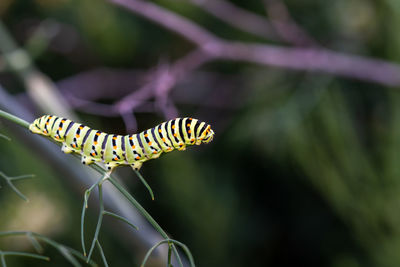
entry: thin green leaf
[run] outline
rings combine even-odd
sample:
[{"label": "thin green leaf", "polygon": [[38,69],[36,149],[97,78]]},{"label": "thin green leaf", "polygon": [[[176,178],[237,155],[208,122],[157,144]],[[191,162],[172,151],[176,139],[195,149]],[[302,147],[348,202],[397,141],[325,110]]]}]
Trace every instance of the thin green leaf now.
[{"label": "thin green leaf", "polygon": [[24,179],[34,178],[36,176],[33,174],[29,174],[25,175],[22,175],[13,177],[9,177],[9,180],[12,181]]},{"label": "thin green leaf", "polygon": [[101,256],[102,259],[105,267],[108,267],[109,266],[105,256],[102,248],[98,240],[96,240],[96,244],[100,252]]},{"label": "thin green leaf", "polygon": [[130,222],[125,218],[114,213],[106,211],[103,212],[104,215],[108,215],[120,220],[126,223],[132,227],[137,230],[139,230],[139,228]]},{"label": "thin green leaf", "polygon": [[87,261],[89,261],[93,252],[95,245],[95,244],[98,239],[99,232],[101,227],[102,223],[104,208],[103,199],[102,194],[103,196],[102,189],[102,185],[101,182],[98,186],[98,190],[99,200],[100,210],[97,224],[95,232],[91,246],[91,248],[90,248]]},{"label": "thin green leaf", "polygon": [[48,257],[31,253],[21,252],[8,252],[3,251],[2,254],[2,255],[7,256],[13,256],[28,257],[43,260],[49,261],[51,259]]},{"label": "thin green leaf", "polygon": [[7,266],[4,255],[3,255],[1,251],[0,255],[0,259],[1,265],[3,267],[7,267]]},{"label": "thin green leaf", "polygon": [[43,252],[43,248],[37,240],[32,234],[31,232],[28,232],[27,235],[28,238],[35,249],[38,253],[42,253]]},{"label": "thin green leaf", "polygon": [[11,141],[11,138],[5,135],[1,134],[0,133],[0,138],[2,138],[8,141]]},{"label": "thin green leaf", "polygon": [[85,200],[83,203],[82,211],[81,216],[81,243],[83,251],[83,254],[86,258],[86,251],[84,237],[84,226],[85,214],[87,206],[86,197]]},{"label": "thin green leaf", "polygon": [[152,200],[154,200],[154,195],[152,190],[148,183],[146,181],[139,172],[135,170],[135,172],[136,174],[145,186],[149,192],[151,196]]},{"label": "thin green leaf", "polygon": [[77,267],[81,267],[81,265],[70,252],[69,249],[64,246],[61,246],[57,248],[63,256],[74,266]]}]

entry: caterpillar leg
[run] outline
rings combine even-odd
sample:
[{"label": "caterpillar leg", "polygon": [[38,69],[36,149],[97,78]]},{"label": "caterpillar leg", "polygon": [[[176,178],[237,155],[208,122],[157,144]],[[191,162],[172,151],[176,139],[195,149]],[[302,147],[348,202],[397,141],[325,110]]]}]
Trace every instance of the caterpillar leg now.
[{"label": "caterpillar leg", "polygon": [[119,166],[121,164],[117,162],[107,162],[106,164],[105,162],[105,167],[108,172],[108,173],[112,174],[111,173],[115,167]]},{"label": "caterpillar leg", "polygon": [[182,151],[186,150],[186,146],[184,144],[180,143],[179,146],[178,151]]},{"label": "caterpillar leg", "polygon": [[141,168],[142,164],[141,162],[136,162],[132,164],[131,163],[131,167],[135,170],[137,171]]},{"label": "caterpillar leg", "polygon": [[64,142],[61,149],[64,153],[68,154],[74,152],[72,151],[74,150],[69,147],[68,147]]},{"label": "caterpillar leg", "polygon": [[87,165],[94,163],[94,160],[93,159],[86,156],[82,156],[81,159],[82,164]]}]

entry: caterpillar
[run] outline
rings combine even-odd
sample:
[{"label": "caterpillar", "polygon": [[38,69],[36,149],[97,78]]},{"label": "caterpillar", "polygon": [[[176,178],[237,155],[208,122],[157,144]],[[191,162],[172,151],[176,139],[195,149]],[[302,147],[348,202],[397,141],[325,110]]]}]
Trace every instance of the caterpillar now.
[{"label": "caterpillar", "polygon": [[148,160],[158,158],[162,153],[170,152],[176,149],[181,151],[186,149],[186,146],[193,145],[199,145],[202,143],[208,143],[213,140],[214,132],[209,125],[196,119],[190,118],[178,118],[170,120],[138,134],[126,135],[107,134],[98,130],[94,130],[79,123],[63,118],[51,115],[45,115],[31,122],[29,129],[32,133],[39,134],[50,137],[56,141],[63,143],[61,150],[65,153],[77,153],[81,155],[81,162],[86,165],[96,162],[103,162],[109,174],[116,167],[123,165],[129,165],[135,170],[139,170],[144,162]]}]

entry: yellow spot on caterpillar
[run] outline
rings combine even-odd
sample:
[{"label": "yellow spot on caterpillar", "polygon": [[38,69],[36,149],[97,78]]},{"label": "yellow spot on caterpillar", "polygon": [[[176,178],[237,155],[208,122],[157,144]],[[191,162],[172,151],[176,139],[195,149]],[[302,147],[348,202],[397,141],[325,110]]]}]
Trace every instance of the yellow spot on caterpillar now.
[{"label": "yellow spot on caterpillar", "polygon": [[96,135],[99,136],[100,136],[100,133],[97,132]]},{"label": "yellow spot on caterpillar", "polygon": [[61,120],[62,123],[66,122],[64,121],[66,120]]},{"label": "yellow spot on caterpillar", "polygon": [[83,128],[83,126],[81,126],[78,128],[82,130]]},{"label": "yellow spot on caterpillar", "polygon": [[172,129],[175,129],[175,125],[172,125]]},{"label": "yellow spot on caterpillar", "polygon": [[44,123],[47,125],[50,123],[48,122]]},{"label": "yellow spot on caterpillar", "polygon": [[190,127],[192,125],[189,123],[188,122],[187,127]]},{"label": "yellow spot on caterpillar", "polygon": [[90,154],[94,157],[96,154],[97,153],[93,152]]},{"label": "yellow spot on caterpillar", "polygon": [[62,130],[62,127],[59,127],[59,130]]},{"label": "yellow spot on caterpillar", "polygon": [[76,134],[76,138],[79,138],[81,136],[78,134]]}]

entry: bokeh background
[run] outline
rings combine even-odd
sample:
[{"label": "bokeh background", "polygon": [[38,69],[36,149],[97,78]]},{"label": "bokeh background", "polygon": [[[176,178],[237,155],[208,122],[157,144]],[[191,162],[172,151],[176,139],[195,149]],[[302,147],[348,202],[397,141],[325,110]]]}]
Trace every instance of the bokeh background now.
[{"label": "bokeh background", "polygon": [[[130,168],[122,168],[116,172],[132,194],[170,235],[189,247],[198,266],[308,266],[350,267],[367,266],[392,267],[400,265],[400,67],[400,0],[266,0],[236,1],[218,0],[159,0],[155,1],[123,0],[96,1],[92,0],[0,0],[0,108],[16,114],[29,121],[43,114],[54,114],[71,117],[92,127],[109,133],[129,134],[146,129],[177,116],[190,116],[209,122],[216,133],[214,141],[208,145],[169,154],[144,164],[141,172],[155,192],[156,200],[152,202],[146,190]],[[0,171],[8,175],[35,174],[35,179],[16,182],[16,186],[31,200],[26,204],[0,179],[0,231],[27,230],[43,234],[61,243],[80,250],[80,215],[84,191],[96,175],[87,173],[78,160],[62,153],[56,145],[32,136],[26,130],[1,120],[0,133],[12,139],[0,139]],[[107,217],[99,235],[110,266],[139,266],[145,252],[161,238],[147,225],[136,234]],[[44,254],[52,257],[50,262],[7,256],[8,266],[69,266],[68,262],[53,248],[45,246]],[[0,250],[34,252],[26,238],[0,238]],[[97,217],[95,200],[87,216],[88,239],[93,232]],[[154,260],[148,266],[166,266],[166,255]],[[94,259],[102,263],[97,252]]]}]

